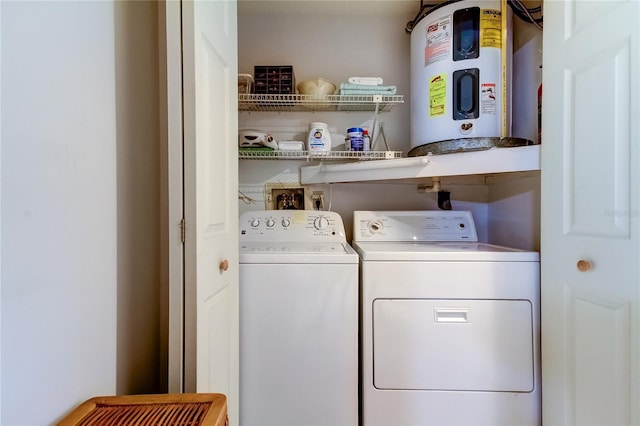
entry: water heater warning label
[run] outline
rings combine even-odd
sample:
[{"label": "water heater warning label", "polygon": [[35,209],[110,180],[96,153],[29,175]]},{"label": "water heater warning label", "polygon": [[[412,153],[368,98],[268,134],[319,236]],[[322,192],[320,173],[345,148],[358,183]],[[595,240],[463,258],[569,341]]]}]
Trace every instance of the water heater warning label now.
[{"label": "water heater warning label", "polygon": [[501,48],[501,14],[500,10],[487,9],[483,9],[481,14],[480,31],[480,47],[483,48],[488,47]]},{"label": "water heater warning label", "polygon": [[482,83],[481,86],[481,114],[496,114],[496,96],[497,96],[495,83]]},{"label": "water heater warning label", "polygon": [[446,60],[450,57],[452,32],[451,29],[451,15],[448,15],[431,23],[426,26],[425,67],[431,64],[442,60]]},{"label": "water heater warning label", "polygon": [[446,92],[446,74],[440,74],[432,77],[429,81],[429,117],[441,116],[445,114]]}]

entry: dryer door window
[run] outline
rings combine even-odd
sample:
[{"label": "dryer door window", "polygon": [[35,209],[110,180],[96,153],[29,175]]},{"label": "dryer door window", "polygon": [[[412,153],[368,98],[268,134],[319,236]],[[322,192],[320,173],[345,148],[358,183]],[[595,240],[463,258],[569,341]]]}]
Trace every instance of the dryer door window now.
[{"label": "dryer door window", "polygon": [[525,300],[399,299],[376,299],[373,303],[373,348],[374,386],[379,389],[418,390],[531,392],[534,388],[533,314],[531,301]]}]

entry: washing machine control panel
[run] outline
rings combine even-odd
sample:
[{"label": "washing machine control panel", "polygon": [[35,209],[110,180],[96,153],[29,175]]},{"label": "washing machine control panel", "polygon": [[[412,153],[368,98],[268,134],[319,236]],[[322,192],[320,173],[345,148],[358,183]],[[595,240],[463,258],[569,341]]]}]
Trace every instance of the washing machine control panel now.
[{"label": "washing machine control panel", "polygon": [[448,242],[463,241],[474,242],[478,241],[476,229],[471,212],[467,211],[354,211],[354,241],[385,241]]},{"label": "washing machine control panel", "polygon": [[346,242],[343,220],[337,212],[298,210],[268,210],[263,211],[244,212],[239,219],[240,236],[239,238],[241,242],[249,241],[259,242],[264,241],[309,242],[313,241],[322,242]]}]

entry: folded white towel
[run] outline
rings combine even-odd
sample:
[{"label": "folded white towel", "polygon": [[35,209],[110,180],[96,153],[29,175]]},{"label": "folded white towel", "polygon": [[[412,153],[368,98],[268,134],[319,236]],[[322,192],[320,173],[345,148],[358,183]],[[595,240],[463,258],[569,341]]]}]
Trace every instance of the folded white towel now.
[{"label": "folded white towel", "polygon": [[382,85],[384,80],[380,77],[349,77],[348,81],[350,84],[369,85]]}]

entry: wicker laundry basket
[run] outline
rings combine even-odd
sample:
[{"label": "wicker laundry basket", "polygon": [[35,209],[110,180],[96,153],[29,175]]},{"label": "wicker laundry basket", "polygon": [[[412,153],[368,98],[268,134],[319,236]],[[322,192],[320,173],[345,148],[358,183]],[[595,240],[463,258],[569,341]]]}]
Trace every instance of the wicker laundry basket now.
[{"label": "wicker laundry basket", "polygon": [[164,394],[97,397],[89,399],[80,405],[61,421],[57,426],[139,426],[227,426],[227,411],[226,396],[222,394],[206,393],[192,393],[190,394]]}]

